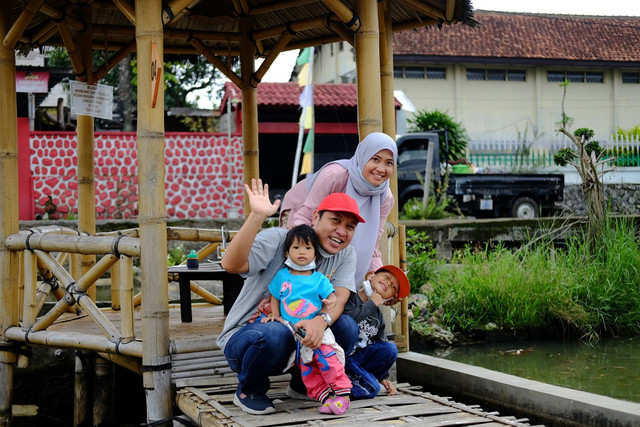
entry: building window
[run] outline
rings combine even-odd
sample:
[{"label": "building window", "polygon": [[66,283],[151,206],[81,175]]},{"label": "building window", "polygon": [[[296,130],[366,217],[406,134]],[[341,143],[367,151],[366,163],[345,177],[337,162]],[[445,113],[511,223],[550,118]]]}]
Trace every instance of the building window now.
[{"label": "building window", "polygon": [[548,81],[551,82],[564,82],[565,78],[565,74],[564,72],[556,71],[548,71]]},{"label": "building window", "polygon": [[334,54],[334,44],[332,44],[334,43],[330,44],[330,56],[333,56]]},{"label": "building window", "polygon": [[395,66],[394,67],[394,78],[402,78],[404,77],[403,72],[403,67]]},{"label": "building window", "polygon": [[487,72],[487,80],[494,81],[504,81],[506,78],[506,71],[503,69],[488,69]]},{"label": "building window", "polygon": [[507,70],[507,79],[510,81],[515,81],[522,82],[526,81],[526,70]]},{"label": "building window", "polygon": [[640,84],[640,73],[636,72],[623,72],[622,75],[622,83],[625,84]]},{"label": "building window", "polygon": [[571,71],[548,71],[548,82],[563,82],[566,78],[569,82],[582,83],[604,83],[604,76],[603,72],[597,72]]},{"label": "building window", "polygon": [[485,80],[485,70],[483,69],[476,69],[468,68],[467,71],[467,79],[470,80]]},{"label": "building window", "polygon": [[425,71],[423,67],[405,67],[405,77],[408,79],[424,79],[425,77]]},{"label": "building window", "polygon": [[344,43],[345,42],[341,41],[339,43],[339,51],[343,51],[344,49]]},{"label": "building window", "polygon": [[427,68],[426,75],[427,79],[446,79],[446,69],[444,68]]},{"label": "building window", "polygon": [[495,69],[467,68],[467,80],[507,81],[526,81],[526,70]]}]

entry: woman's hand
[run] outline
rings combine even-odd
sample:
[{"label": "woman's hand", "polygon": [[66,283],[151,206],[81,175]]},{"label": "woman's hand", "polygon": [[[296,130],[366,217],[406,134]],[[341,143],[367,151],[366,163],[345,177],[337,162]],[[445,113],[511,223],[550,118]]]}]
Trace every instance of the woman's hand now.
[{"label": "woman's hand", "polygon": [[386,389],[388,395],[391,396],[395,395],[397,393],[397,389],[395,387],[390,381],[386,380],[382,380],[381,382],[380,380],[381,385]]},{"label": "woman's hand", "polygon": [[269,314],[269,315],[264,317],[261,319],[261,323],[265,323],[273,321],[278,321],[282,322],[282,318],[274,316],[273,314]]},{"label": "woman's hand", "polygon": [[251,187],[246,184],[244,185],[249,201],[250,208],[252,213],[268,218],[276,213],[280,205],[281,201],[277,200],[272,204],[269,198],[269,188],[268,184],[263,184],[261,179],[251,179]]}]

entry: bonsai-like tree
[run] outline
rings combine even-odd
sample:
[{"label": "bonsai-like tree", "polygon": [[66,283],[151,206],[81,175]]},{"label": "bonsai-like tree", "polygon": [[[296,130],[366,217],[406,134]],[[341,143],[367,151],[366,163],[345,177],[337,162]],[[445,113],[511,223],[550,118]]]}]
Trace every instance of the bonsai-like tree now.
[{"label": "bonsai-like tree", "polygon": [[[409,131],[412,132],[426,132],[434,130],[441,130],[446,129],[448,134],[448,160],[454,161],[465,157],[467,143],[469,138],[462,123],[454,121],[454,119],[446,113],[437,110],[431,111],[421,110],[413,114],[413,119],[407,120],[412,126]],[[439,153],[446,153],[446,146],[444,133],[439,132]]]},{"label": "bonsai-like tree", "polygon": [[569,128],[573,120],[565,114],[564,103],[567,91],[568,81],[566,80],[560,85],[564,91],[562,101],[562,119],[557,130],[567,136],[573,143],[576,148],[565,148],[558,151],[554,156],[554,162],[562,167],[569,164],[575,167],[582,181],[582,187],[587,205],[589,226],[588,231],[592,243],[596,241],[597,237],[603,229],[605,216],[604,211],[604,191],[601,177],[615,168],[605,168],[604,165],[611,162],[611,158],[603,159],[604,150],[598,141],[590,139],[595,135],[594,130],[587,128],[580,128],[571,133]]}]

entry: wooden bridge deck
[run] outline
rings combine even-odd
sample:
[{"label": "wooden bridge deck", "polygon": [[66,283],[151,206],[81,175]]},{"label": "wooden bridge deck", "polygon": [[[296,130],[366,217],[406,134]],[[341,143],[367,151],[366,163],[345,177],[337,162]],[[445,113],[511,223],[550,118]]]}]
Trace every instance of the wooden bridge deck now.
[{"label": "wooden bridge deck", "polygon": [[[291,399],[284,393],[290,376],[284,375],[272,378],[272,387],[268,395],[275,401],[276,413],[259,416],[246,414],[232,403],[237,383],[237,375],[230,370],[222,353],[215,345],[215,338],[220,333],[224,318],[221,306],[205,304],[193,304],[193,322],[181,323],[178,305],[170,306],[170,335],[172,351],[172,381],[176,389],[176,404],[182,412],[199,425],[204,426],[341,425],[366,426],[411,424],[425,426],[475,425],[490,426],[529,426],[528,420],[484,411],[476,405],[466,405],[422,391],[420,387],[407,384],[397,384],[398,395],[388,396],[384,393],[372,400],[353,401],[349,410],[344,416],[326,415],[318,413],[319,402]],[[47,330],[94,335],[103,335],[102,331],[90,318],[65,314]],[[114,326],[119,327],[119,312],[108,309],[102,309]],[[140,310],[136,310],[136,335],[141,336]],[[194,341],[202,350],[186,352],[185,348],[194,348]]]}]

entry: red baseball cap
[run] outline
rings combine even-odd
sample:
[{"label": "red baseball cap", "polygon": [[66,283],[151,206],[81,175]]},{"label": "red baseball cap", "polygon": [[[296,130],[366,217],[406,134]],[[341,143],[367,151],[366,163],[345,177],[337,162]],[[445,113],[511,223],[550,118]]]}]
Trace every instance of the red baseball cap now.
[{"label": "red baseball cap", "polygon": [[357,218],[358,222],[364,223],[365,221],[359,214],[359,209],[355,200],[350,196],[344,193],[332,193],[324,198],[318,206],[316,211],[320,212],[326,210],[336,212],[343,212],[353,214]]},{"label": "red baseball cap", "polygon": [[379,268],[375,273],[382,271],[388,271],[392,274],[397,278],[399,284],[399,288],[397,296],[400,300],[410,294],[410,284],[408,279],[405,273],[399,268],[393,265],[386,265]]}]

